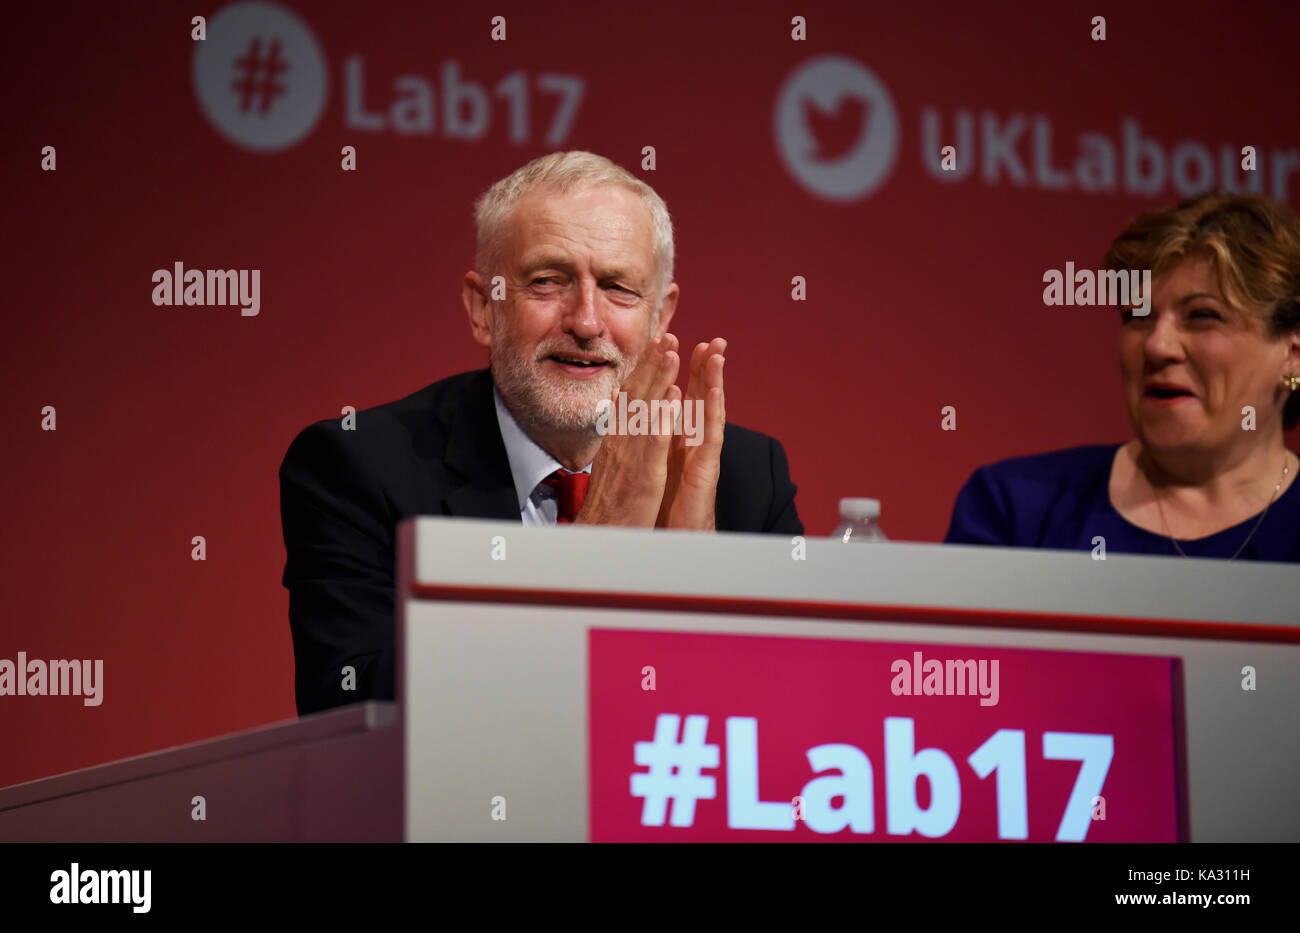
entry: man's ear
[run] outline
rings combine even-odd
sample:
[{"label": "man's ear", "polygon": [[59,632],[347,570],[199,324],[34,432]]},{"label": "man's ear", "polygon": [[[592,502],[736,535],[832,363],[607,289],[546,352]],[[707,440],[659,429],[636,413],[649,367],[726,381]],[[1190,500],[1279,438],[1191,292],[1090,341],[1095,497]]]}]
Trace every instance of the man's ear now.
[{"label": "man's ear", "polygon": [[672,283],[666,293],[660,309],[657,326],[651,335],[652,339],[661,337],[668,331],[670,323],[676,308],[680,293],[679,285]]},{"label": "man's ear", "polygon": [[486,286],[476,271],[470,271],[465,275],[462,285],[462,301],[468,315],[473,337],[478,344],[489,349],[492,341],[492,314]]}]

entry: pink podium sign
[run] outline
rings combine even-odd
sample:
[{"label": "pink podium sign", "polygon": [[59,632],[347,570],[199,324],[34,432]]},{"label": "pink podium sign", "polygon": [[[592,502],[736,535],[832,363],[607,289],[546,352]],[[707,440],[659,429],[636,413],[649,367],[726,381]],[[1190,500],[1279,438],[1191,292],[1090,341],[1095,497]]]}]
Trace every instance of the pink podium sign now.
[{"label": "pink podium sign", "polygon": [[1178,841],[1186,837],[1181,668],[1178,658],[952,645],[602,629],[589,634],[590,822],[592,841]]}]

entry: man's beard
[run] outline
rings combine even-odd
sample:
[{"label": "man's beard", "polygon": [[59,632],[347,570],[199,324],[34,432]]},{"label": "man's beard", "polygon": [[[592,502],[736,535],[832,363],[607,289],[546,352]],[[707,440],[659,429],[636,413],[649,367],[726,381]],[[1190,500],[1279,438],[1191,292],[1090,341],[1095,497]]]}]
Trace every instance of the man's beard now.
[{"label": "man's beard", "polygon": [[[490,369],[497,388],[508,408],[523,427],[550,431],[585,432],[595,438],[599,403],[610,398],[616,387],[621,386],[635,362],[624,357],[613,343],[601,340],[579,341],[570,339],[544,342],[537,346],[531,359],[521,356],[509,341],[504,348],[495,343],[490,352]],[[548,374],[544,370],[548,357],[575,351],[601,357],[610,362],[598,376],[584,379],[570,379],[558,370]]]}]

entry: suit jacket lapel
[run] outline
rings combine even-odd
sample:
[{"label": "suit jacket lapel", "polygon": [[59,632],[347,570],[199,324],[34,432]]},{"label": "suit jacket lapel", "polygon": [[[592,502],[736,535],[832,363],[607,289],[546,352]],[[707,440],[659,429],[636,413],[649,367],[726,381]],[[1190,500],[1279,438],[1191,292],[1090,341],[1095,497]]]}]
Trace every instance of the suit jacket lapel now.
[{"label": "suit jacket lapel", "polygon": [[475,373],[465,395],[465,401],[452,413],[445,463],[462,477],[463,482],[445,497],[445,507],[452,516],[520,520],[520,509],[504,443],[501,437],[492,396],[492,382],[489,370],[481,370]]}]

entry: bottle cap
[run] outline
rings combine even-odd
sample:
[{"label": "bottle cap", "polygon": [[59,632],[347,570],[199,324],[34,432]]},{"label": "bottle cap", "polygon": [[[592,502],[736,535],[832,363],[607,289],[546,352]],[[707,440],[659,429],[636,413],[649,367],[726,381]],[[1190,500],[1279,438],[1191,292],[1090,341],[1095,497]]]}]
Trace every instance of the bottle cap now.
[{"label": "bottle cap", "polygon": [[881,506],[880,500],[871,498],[842,498],[839,502],[839,509],[840,517],[845,520],[872,520],[880,518]]}]

